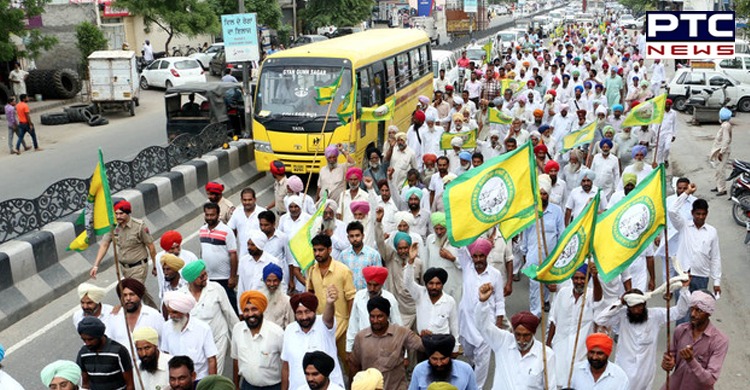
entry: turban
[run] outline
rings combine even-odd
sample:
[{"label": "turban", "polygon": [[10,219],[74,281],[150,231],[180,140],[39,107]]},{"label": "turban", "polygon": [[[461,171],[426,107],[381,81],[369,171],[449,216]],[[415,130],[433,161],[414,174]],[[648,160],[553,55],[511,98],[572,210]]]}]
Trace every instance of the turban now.
[{"label": "turban", "polygon": [[445,88],[446,92],[447,92],[451,91],[450,92],[454,91],[454,87],[451,85],[447,85]]},{"label": "turban", "polygon": [[467,151],[463,151],[459,153],[459,159],[465,161],[471,161],[472,154]]},{"label": "turban", "polygon": [[369,299],[367,303],[367,309],[368,313],[372,312],[374,309],[378,309],[386,314],[386,315],[390,316],[391,308],[391,303],[385,298],[381,296],[377,296]]},{"label": "turban", "polygon": [[357,167],[350,167],[346,172],[346,178],[347,180],[354,176],[360,181],[362,181],[363,177],[363,172],[361,168]]},{"label": "turban", "polygon": [[129,201],[123,200],[121,200],[116,203],[115,202],[114,209],[116,211],[121,211],[129,215],[132,211],[132,206]]},{"label": "turban", "polygon": [[448,173],[447,175],[442,178],[443,184],[447,184],[448,183],[454,179],[458,176],[452,173]]},{"label": "turban", "polygon": [[673,104],[673,101],[670,99],[666,99],[665,102],[667,104],[671,104],[669,105]]},{"label": "turban", "polygon": [[560,111],[568,111],[569,109],[569,105],[567,104],[561,104],[560,107]]},{"label": "turban", "polygon": [[145,327],[140,327],[135,330],[132,335],[134,343],[140,341],[145,341],[158,347],[159,345],[159,336],[156,330],[152,327],[144,326]]},{"label": "turban", "polygon": [[394,218],[396,223],[405,222],[411,227],[414,223],[414,218],[412,214],[410,212],[406,211],[400,211],[395,213]]},{"label": "turban", "polygon": [[690,298],[690,303],[691,307],[696,307],[702,311],[710,315],[714,313],[716,300],[715,302],[714,297],[702,291],[696,290],[691,293]]},{"label": "turban", "polygon": [[576,113],[580,119],[580,117],[585,117],[587,113],[588,112],[584,109],[579,109],[581,110],[577,110]]},{"label": "turban", "polygon": [[425,104],[429,104],[430,103],[430,99],[427,96],[421,95],[418,97],[418,101],[421,103]]},{"label": "turban", "polygon": [[547,93],[548,94],[556,97],[557,93],[554,89],[550,89],[552,90],[548,90]]},{"label": "turban", "polygon": [[306,353],[303,358],[303,371],[308,365],[313,365],[318,372],[327,378],[335,368],[335,363],[334,359],[325,353],[321,351],[315,351]]},{"label": "turban", "polygon": [[164,293],[163,302],[166,307],[181,313],[185,314],[189,314],[194,307],[197,303],[194,297],[190,294],[179,291],[169,291]]},{"label": "turban", "polygon": [[615,133],[615,129],[611,125],[607,125],[602,128],[603,135],[604,134],[610,133],[613,134]]},{"label": "turban", "polygon": [[586,346],[588,351],[594,348],[600,348],[607,356],[611,355],[612,350],[613,346],[613,340],[607,335],[603,333],[593,333],[586,338]]},{"label": "turban", "polygon": [[170,253],[165,253],[160,257],[160,262],[163,266],[165,265],[174,271],[179,271],[183,268],[185,264],[184,260],[183,260],[176,256]]},{"label": "turban", "polygon": [[294,205],[301,206],[302,204],[302,199],[300,196],[296,195],[285,196],[284,201],[285,205],[287,209],[288,209],[291,204],[296,204]]},{"label": "turban", "polygon": [[575,91],[583,93],[584,90],[582,86],[580,85],[579,85],[575,87],[574,90]]},{"label": "turban", "polygon": [[453,99],[454,104],[459,105],[463,105],[464,103],[464,99],[458,96],[454,96]]},{"label": "turban", "polygon": [[519,98],[518,96],[518,101],[520,102],[527,103],[528,99],[527,96],[523,95],[522,94]]},{"label": "turban", "polygon": [[535,109],[533,112],[533,116],[538,117],[543,117],[544,113],[545,112],[541,109]]},{"label": "turban", "polygon": [[604,146],[604,145],[608,145],[610,149],[613,147],[613,143],[611,139],[606,138],[602,138],[599,144],[600,148]]},{"label": "turban", "polygon": [[399,132],[399,130],[398,126],[392,125],[390,125],[387,130],[389,134],[390,133],[395,133]]},{"label": "turban", "polygon": [[432,163],[436,162],[437,158],[438,157],[434,154],[430,153],[425,153],[422,158],[424,163]]},{"label": "turban", "polygon": [[548,124],[542,124],[537,130],[540,134],[545,132],[546,131],[551,128]]},{"label": "turban", "polygon": [[446,357],[451,356],[455,346],[456,341],[453,335],[449,334],[433,334],[422,337],[422,342],[425,348],[425,352],[428,357],[437,352]]},{"label": "turban", "polygon": [[458,136],[454,136],[451,140],[451,146],[454,147],[462,147],[464,142],[462,137]]},{"label": "turban", "polygon": [[452,121],[455,122],[459,122],[463,123],[464,119],[464,117],[462,113],[455,113],[452,117]]},{"label": "turban", "polygon": [[316,296],[312,293],[308,292],[304,292],[291,296],[289,301],[291,306],[294,312],[300,306],[304,307],[311,311],[316,311],[318,307],[318,300]]},{"label": "turban", "polygon": [[116,290],[118,297],[121,297],[122,292],[125,288],[129,289],[135,293],[140,299],[145,295],[146,289],[144,285],[139,281],[135,279],[131,278],[125,278],[120,281],[117,286]]},{"label": "turban", "polygon": [[181,269],[182,276],[189,284],[196,280],[205,269],[207,264],[202,260],[200,259],[190,263],[183,267],[182,271]]},{"label": "turban", "polygon": [[435,122],[437,119],[436,115],[434,111],[431,111],[425,114],[425,121],[428,122]]},{"label": "turban", "polygon": [[547,194],[551,194],[552,182],[550,176],[546,174],[542,174],[538,176],[538,181],[539,189]]},{"label": "turban", "polygon": [[365,201],[354,201],[350,203],[350,209],[353,213],[358,211],[363,213],[365,214],[369,213],[370,209],[370,205],[369,202]]},{"label": "turban", "polygon": [[406,140],[406,133],[399,131],[400,132],[396,133],[395,138],[398,140]]},{"label": "turban", "polygon": [[401,241],[405,241],[409,247],[412,245],[412,241],[411,236],[407,233],[405,233],[400,231],[395,234],[393,244],[396,248]]},{"label": "turban", "polygon": [[280,281],[283,277],[283,269],[279,266],[274,263],[268,263],[263,269],[263,280],[265,281],[268,277],[268,276],[272,274],[276,275]]},{"label": "turban", "polygon": [[200,380],[196,390],[234,390],[235,388],[233,381],[223,376],[219,375],[209,375]]},{"label": "turban", "polygon": [[287,185],[292,192],[297,193],[303,191],[304,187],[302,180],[297,176],[295,175],[291,175],[287,180]]},{"label": "turban", "polygon": [[499,139],[500,134],[498,130],[494,130],[494,129],[489,131],[489,136],[490,138],[494,137],[498,137]]},{"label": "turban", "polygon": [[1,343],[0,346],[0,362],[4,359],[5,355],[5,349],[3,345]]},{"label": "turban", "polygon": [[728,108],[724,107],[719,111],[719,116],[721,121],[728,121],[732,116],[732,112]]},{"label": "turban", "polygon": [[622,175],[623,185],[631,184],[635,186],[637,183],[637,175],[633,173],[625,173]]},{"label": "turban", "polygon": [[635,158],[636,154],[642,154],[645,156],[647,153],[647,147],[643,145],[637,145],[632,147],[632,158]]},{"label": "turban", "polygon": [[640,81],[639,85],[642,87],[648,87],[650,84],[648,80],[643,80],[641,81]]},{"label": "turban", "polygon": [[41,374],[41,380],[45,387],[49,387],[54,378],[61,378],[66,380],[77,386],[79,384],[82,374],[80,366],[74,362],[66,360],[58,360],[49,364],[42,369]]},{"label": "turban", "polygon": [[95,317],[89,316],[85,316],[79,323],[77,327],[77,332],[82,335],[83,334],[91,336],[97,338],[104,336],[105,331],[106,327],[104,323],[99,319]]},{"label": "turban", "polygon": [[604,85],[600,83],[597,83],[595,86],[595,88],[603,89],[604,87]]},{"label": "turban", "polygon": [[240,308],[243,309],[246,307],[247,303],[251,303],[251,304],[259,309],[261,313],[265,312],[268,305],[268,300],[266,296],[262,293],[258,291],[254,290],[249,290],[242,293],[240,297]]},{"label": "turban", "polygon": [[362,273],[366,282],[370,282],[373,281],[378,284],[383,285],[387,278],[389,273],[387,268],[379,266],[370,266],[363,268]]},{"label": "turban", "polygon": [[378,369],[374,368],[368,368],[367,370],[358,372],[354,377],[351,386],[351,390],[373,390],[384,389],[384,381],[382,373]]},{"label": "turban", "polygon": [[169,230],[162,235],[160,239],[160,245],[163,250],[168,251],[173,247],[175,243],[180,245],[182,241],[182,237],[180,233],[174,230]]},{"label": "turban", "polygon": [[537,83],[533,80],[528,80],[527,83],[528,86],[533,88],[536,84]]},{"label": "turban", "polygon": [[283,162],[276,160],[275,160],[270,163],[270,172],[274,175],[284,175],[285,173],[285,166]]},{"label": "turban", "polygon": [[249,240],[247,241],[252,241],[255,246],[262,251],[267,243],[268,242],[268,238],[265,233],[259,230],[251,229],[249,231]]},{"label": "turban", "polygon": [[426,270],[423,276],[423,280],[426,286],[428,282],[436,277],[440,280],[441,284],[445,284],[448,278],[447,270],[440,268],[433,267]]},{"label": "turban", "polygon": [[587,178],[593,181],[596,177],[596,175],[594,171],[586,168],[582,168],[579,173],[579,180],[581,181],[586,178]]},{"label": "turban", "polygon": [[77,290],[79,298],[80,299],[87,295],[91,300],[97,304],[101,302],[105,294],[105,289],[102,288],[89,283],[83,283],[79,285]]},{"label": "turban", "polygon": [[477,253],[484,254],[485,256],[489,254],[493,246],[491,242],[486,239],[482,238],[478,238],[478,239],[467,247],[471,255]]},{"label": "turban", "polygon": [[557,77],[553,77],[552,82],[554,84],[558,84],[562,81],[559,80],[561,79]]},{"label": "turban", "polygon": [[632,79],[633,80],[639,80],[641,79],[637,76],[633,76]]},{"label": "turban", "polygon": [[338,205],[335,201],[331,199],[327,199],[325,203],[325,205],[324,210],[330,208],[335,214],[338,209]]},{"label": "turban", "polygon": [[326,158],[333,157],[338,157],[339,153],[338,147],[335,145],[330,145],[325,148],[324,153],[324,154]]},{"label": "turban", "polygon": [[424,112],[420,110],[416,110],[413,116],[414,121],[419,123],[423,123],[425,121],[426,117]]},{"label": "turban", "polygon": [[528,311],[523,311],[518,313],[517,313],[511,317],[511,324],[513,329],[519,326],[522,326],[531,332],[532,334],[535,333],[540,321],[538,317]]},{"label": "turban", "polygon": [[433,226],[441,226],[446,227],[446,216],[444,212],[433,212],[431,215],[431,222]]},{"label": "turban", "polygon": [[620,69],[616,66],[613,66],[611,69],[611,71],[616,72],[620,71],[618,70]]},{"label": "turban", "polygon": [[538,144],[538,145],[534,147],[534,153],[545,153],[545,155],[548,151],[548,149],[546,145],[542,144]]},{"label": "turban", "polygon": [[621,104],[616,104],[612,106],[612,110],[615,111],[623,111],[624,108],[623,107]]},{"label": "turban", "polygon": [[559,171],[560,167],[559,163],[558,163],[554,160],[551,160],[547,161],[544,167],[544,172],[548,174],[554,169],[555,170]]},{"label": "turban", "polygon": [[205,191],[208,193],[213,193],[222,194],[224,190],[224,186],[222,184],[215,182],[208,182],[205,186]]},{"label": "turban", "polygon": [[421,200],[423,196],[423,190],[417,187],[411,187],[404,191],[403,196],[404,200],[408,201],[411,197],[411,196],[415,196],[419,199]]},{"label": "turban", "polygon": [[459,389],[455,386],[447,382],[432,382],[427,388],[427,390],[457,390]]},{"label": "turban", "polygon": [[602,114],[606,115],[607,114],[607,110],[604,106],[600,105],[595,111],[596,115]]}]

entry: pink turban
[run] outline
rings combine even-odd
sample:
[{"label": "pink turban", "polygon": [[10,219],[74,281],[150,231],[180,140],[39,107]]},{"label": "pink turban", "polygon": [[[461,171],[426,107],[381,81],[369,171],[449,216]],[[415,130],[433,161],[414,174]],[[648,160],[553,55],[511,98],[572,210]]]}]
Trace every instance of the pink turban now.
[{"label": "pink turban", "polygon": [[178,291],[169,291],[164,294],[164,304],[169,308],[178,312],[185,314],[190,313],[190,312],[196,304],[194,297],[190,294]]},{"label": "pink turban", "polygon": [[291,176],[287,179],[287,185],[294,193],[298,193],[304,190],[304,186],[302,182],[302,181],[298,176],[295,175]]},{"label": "pink turban", "polygon": [[418,98],[419,102],[426,105],[430,104],[430,100],[427,96],[421,95]]},{"label": "pink turban", "polygon": [[352,175],[357,177],[358,181],[362,181],[363,177],[363,172],[361,168],[357,167],[349,167],[346,173],[346,179],[348,180]]},{"label": "pink turban", "polygon": [[365,201],[354,201],[350,203],[350,209],[353,213],[359,211],[366,214],[370,211],[370,206],[369,202]]},{"label": "pink turban", "polygon": [[331,157],[338,157],[339,153],[338,147],[335,145],[330,145],[325,148],[324,153],[324,154],[326,158]]},{"label": "pink turban", "polygon": [[700,290],[696,290],[691,293],[690,298],[690,305],[699,309],[704,312],[708,314],[713,314],[715,307],[716,300],[710,295]]},{"label": "pink turban", "polygon": [[468,246],[468,251],[469,249],[470,254],[480,253],[485,255],[485,256],[489,254],[493,246],[491,242],[483,238],[479,238],[473,243]]}]

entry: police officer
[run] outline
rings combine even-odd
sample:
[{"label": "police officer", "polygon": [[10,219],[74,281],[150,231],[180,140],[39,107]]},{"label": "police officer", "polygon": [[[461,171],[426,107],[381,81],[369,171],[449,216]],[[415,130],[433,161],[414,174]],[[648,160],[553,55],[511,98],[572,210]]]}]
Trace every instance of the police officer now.
[{"label": "police officer", "polygon": [[[117,224],[114,230],[117,248],[117,257],[120,263],[122,278],[134,278],[145,285],[149,266],[149,258],[153,261],[152,273],[155,277],[157,273],[155,258],[156,252],[153,239],[148,228],[142,220],[131,218],[132,207],[129,202],[122,200],[114,204],[115,216]],[[110,231],[103,238],[96,257],[95,263],[90,272],[91,278],[96,278],[98,267],[108,250],[112,240]],[[143,298],[144,303],[155,308],[158,307],[147,291]]]}]

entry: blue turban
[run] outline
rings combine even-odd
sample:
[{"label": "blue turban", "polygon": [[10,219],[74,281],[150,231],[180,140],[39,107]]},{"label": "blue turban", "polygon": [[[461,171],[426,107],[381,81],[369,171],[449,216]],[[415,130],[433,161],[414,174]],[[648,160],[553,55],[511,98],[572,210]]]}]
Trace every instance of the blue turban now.
[{"label": "blue turban", "polygon": [[274,263],[268,263],[263,269],[263,280],[265,281],[270,274],[275,274],[280,281],[283,277],[283,269]]},{"label": "blue turban", "polygon": [[592,83],[589,81],[585,81],[584,83],[584,87],[592,88],[590,87],[592,87]]},{"label": "blue turban", "polygon": [[587,178],[593,181],[595,180],[596,176],[595,172],[587,168],[582,168],[579,173],[579,181],[581,181],[585,178]]},{"label": "blue turban", "polygon": [[724,107],[720,110],[719,115],[721,121],[725,121],[729,120],[732,116],[732,112],[728,108]]},{"label": "blue turban", "polygon": [[467,151],[463,151],[459,153],[459,158],[460,160],[471,161],[472,154]]},{"label": "blue turban", "polygon": [[1,363],[5,356],[5,349],[3,345],[1,343],[0,345],[0,361]]},{"label": "blue turban", "polygon": [[648,151],[646,146],[642,145],[637,145],[632,148],[631,158],[635,158],[636,154],[641,153],[645,156],[644,157],[646,156],[647,152]]},{"label": "blue turban", "polygon": [[595,86],[595,88],[602,88],[602,89],[604,88],[603,84],[597,83]]},{"label": "blue turban", "polygon": [[569,74],[565,73],[562,75],[563,80],[565,78],[571,79],[570,78],[571,76]]},{"label": "blue turban", "polygon": [[409,199],[412,195],[416,195],[418,199],[420,199],[421,200],[423,196],[423,192],[420,188],[416,187],[410,187],[403,193],[403,197],[405,201],[408,201]]},{"label": "blue turban", "polygon": [[613,143],[612,140],[605,138],[603,138],[600,142],[599,147],[600,145],[600,149],[604,144],[608,145],[610,149],[613,147]]},{"label": "blue turban", "polygon": [[539,127],[537,130],[540,134],[545,132],[546,130],[550,128],[551,127],[547,124],[544,124],[540,126]]},{"label": "blue turban", "polygon": [[399,231],[395,236],[393,241],[394,247],[397,247],[399,242],[403,241],[406,241],[407,245],[411,246],[412,242],[412,240],[409,234]]},{"label": "blue turban", "polygon": [[574,91],[578,91],[582,93],[583,93],[584,89],[582,86],[579,85],[574,88]]},{"label": "blue turban", "polygon": [[580,272],[584,274],[585,275],[587,274],[588,264],[584,262],[576,271],[576,272]]},{"label": "blue turban", "polygon": [[612,110],[615,111],[623,111],[624,109],[623,105],[619,104],[616,104],[612,106]]}]

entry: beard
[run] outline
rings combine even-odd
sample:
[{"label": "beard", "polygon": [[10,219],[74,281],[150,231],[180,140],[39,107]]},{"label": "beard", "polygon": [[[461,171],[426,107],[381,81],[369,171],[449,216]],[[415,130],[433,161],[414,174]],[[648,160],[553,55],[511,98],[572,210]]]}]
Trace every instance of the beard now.
[{"label": "beard", "polygon": [[620,138],[624,140],[629,140],[631,137],[631,133],[622,131],[620,134]]},{"label": "beard", "polygon": [[580,169],[581,165],[580,163],[570,163],[565,167],[567,168],[569,173],[575,173]]},{"label": "beard", "polygon": [[420,208],[420,204],[418,203],[409,203],[408,206],[411,212],[412,211],[418,211]]},{"label": "beard", "polygon": [[127,303],[124,305],[123,305],[126,311],[126,312],[131,313],[137,312],[140,308],[141,306],[141,302],[130,302],[132,303]]},{"label": "beard", "polygon": [[335,218],[330,220],[325,220],[325,218],[322,222],[322,229],[323,231],[330,230],[334,231],[336,228],[336,222]]},{"label": "beard", "polygon": [[140,364],[140,370],[148,372],[152,374],[156,372],[158,368],[158,353],[153,354],[155,355],[149,356],[145,356],[140,358],[141,363]]},{"label": "beard", "polygon": [[[260,316],[251,316],[245,319],[246,326],[250,329],[256,329],[262,325],[263,319],[263,315],[258,315]],[[250,318],[255,320],[254,322],[250,322]]]},{"label": "beard", "polygon": [[520,352],[526,352],[530,350],[533,345],[533,339],[527,342],[517,342],[517,347]]},{"label": "beard", "polygon": [[630,323],[634,324],[638,324],[645,323],[648,319],[648,310],[644,309],[642,313],[638,315],[632,313],[628,310],[626,313],[628,319]]},{"label": "beard", "polygon": [[175,332],[181,333],[186,324],[187,324],[188,320],[187,316],[185,316],[179,319],[171,319],[171,321],[172,327]]},{"label": "beard", "polygon": [[607,364],[607,360],[597,360],[589,358],[588,357],[588,361],[591,367],[593,367],[595,369],[600,369],[604,368]]},{"label": "beard", "polygon": [[640,171],[642,171],[644,168],[644,161],[636,161],[633,163],[635,170]]},{"label": "beard", "polygon": [[303,329],[308,329],[312,327],[316,319],[316,316],[311,317],[313,318],[307,319],[297,320],[298,325]]},{"label": "beard", "polygon": [[452,367],[453,369],[452,361],[447,365],[443,367],[438,368],[432,365],[428,359],[429,372],[429,376],[430,382],[450,382],[450,378],[452,373]]},{"label": "beard", "polygon": [[84,317],[91,316],[96,316],[96,312],[100,310],[101,308],[101,304],[97,304],[93,309],[85,310],[87,309],[82,309]]},{"label": "beard", "polygon": [[575,286],[575,284],[573,289],[575,293],[579,295],[583,294],[584,290],[584,286]]},{"label": "beard", "polygon": [[370,162],[369,165],[371,169],[376,170],[380,167],[380,163],[376,163]]}]

